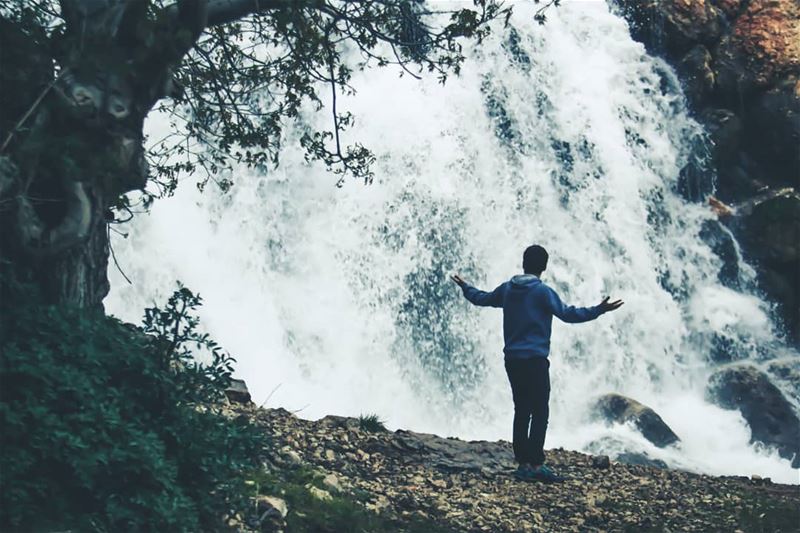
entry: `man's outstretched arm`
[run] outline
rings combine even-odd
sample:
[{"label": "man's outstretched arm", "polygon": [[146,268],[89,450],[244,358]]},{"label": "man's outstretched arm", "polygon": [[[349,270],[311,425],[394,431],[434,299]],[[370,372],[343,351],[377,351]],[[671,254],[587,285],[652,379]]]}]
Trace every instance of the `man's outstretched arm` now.
[{"label": "man's outstretched arm", "polygon": [[475,305],[482,306],[488,306],[502,308],[503,304],[503,285],[498,286],[495,290],[490,293],[483,291],[469,285],[457,274],[450,277],[453,281],[460,286],[466,299]]},{"label": "man's outstretched arm", "polygon": [[578,307],[565,305],[554,291],[550,290],[549,297],[549,301],[553,315],[565,322],[570,323],[578,323],[590,321],[595,319],[604,313],[618,309],[624,302],[617,300],[613,302],[609,302],[609,296],[604,298],[599,305],[592,307]]}]

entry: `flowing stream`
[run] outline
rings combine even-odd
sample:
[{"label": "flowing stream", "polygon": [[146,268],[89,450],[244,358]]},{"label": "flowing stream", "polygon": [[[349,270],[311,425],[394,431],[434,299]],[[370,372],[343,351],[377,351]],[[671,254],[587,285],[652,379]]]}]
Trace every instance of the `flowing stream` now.
[{"label": "flowing stream", "polygon": [[[605,294],[626,300],[621,310],[580,326],[554,322],[551,361],[551,420],[546,445],[600,453],[643,452],[672,466],[713,474],[758,474],[797,484],[797,472],[775,452],[749,444],[750,430],[738,412],[722,410],[707,401],[704,390],[720,345],[732,359],[751,358],[758,364],[783,349],[771,317],[771,306],[753,291],[753,271],[735,257],[718,258],[702,235],[714,221],[705,204],[688,200],[692,190],[713,187],[713,176],[703,170],[706,153],[703,130],[689,117],[679,85],[671,69],[630,38],[626,24],[602,3],[568,2],[539,27],[524,4],[516,5],[512,27],[469,49],[462,75],[441,86],[432,77],[418,82],[389,69],[371,70],[353,79],[358,95],[339,99],[341,108],[354,112],[357,122],[343,140],[366,144],[377,156],[375,183],[368,186],[352,179],[336,189],[336,177],[319,164],[306,164],[296,139],[307,126],[329,129],[330,113],[308,112],[289,130],[279,169],[262,172],[237,170],[232,191],[223,195],[210,187],[201,195],[188,178],[173,197],[156,202],[150,214],[137,216],[112,242],[117,259],[132,285],[111,266],[112,291],[105,303],[109,313],[138,324],[146,306],[163,304],[178,280],[203,297],[202,324],[238,360],[237,375],[246,380],[256,402],[297,411],[299,416],[378,414],[390,426],[470,439],[510,439],[513,402],[503,367],[501,310],[471,307],[448,277],[456,272],[487,291],[521,270],[521,251],[535,241],[550,250],[550,264],[543,277],[569,304],[596,305]],[[609,427],[587,416],[594,397],[605,392],[623,393],[655,409],[683,441],[676,447],[657,449],[628,426]],[[163,131],[167,122],[156,115],[148,125],[151,132]]]}]

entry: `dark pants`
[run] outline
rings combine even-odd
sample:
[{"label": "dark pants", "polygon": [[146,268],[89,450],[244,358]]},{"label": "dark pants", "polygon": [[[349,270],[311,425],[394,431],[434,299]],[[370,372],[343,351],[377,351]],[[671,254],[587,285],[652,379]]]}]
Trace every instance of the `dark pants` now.
[{"label": "dark pants", "polygon": [[544,453],[543,449],[549,414],[548,404],[550,391],[549,370],[549,360],[543,356],[526,359],[505,359],[505,366],[512,390],[515,411],[513,427],[513,448],[516,460],[520,463],[529,463],[533,465],[544,464]]}]

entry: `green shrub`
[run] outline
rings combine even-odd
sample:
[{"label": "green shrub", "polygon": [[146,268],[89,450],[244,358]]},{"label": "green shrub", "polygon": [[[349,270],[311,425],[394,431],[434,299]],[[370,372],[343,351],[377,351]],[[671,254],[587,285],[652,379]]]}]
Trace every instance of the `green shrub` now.
[{"label": "green shrub", "polygon": [[[147,309],[144,327],[139,329],[98,312],[44,305],[31,292],[5,286],[0,309],[0,530],[38,531],[53,530],[106,531],[156,530],[160,531],[219,530],[232,510],[240,507],[245,488],[238,472],[251,468],[257,442],[254,429],[245,421],[226,419],[217,406],[230,379],[232,359],[209,338],[196,332],[197,320],[192,314],[201,301],[186,288],[176,291],[164,309]],[[204,349],[210,354],[210,364],[198,364],[189,350]]]}]

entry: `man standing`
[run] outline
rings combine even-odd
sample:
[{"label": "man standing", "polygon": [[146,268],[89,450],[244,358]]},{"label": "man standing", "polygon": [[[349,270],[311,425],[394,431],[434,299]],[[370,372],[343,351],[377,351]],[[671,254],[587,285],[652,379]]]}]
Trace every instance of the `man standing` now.
[{"label": "man standing", "polygon": [[552,319],[554,315],[564,322],[577,323],[593,320],[605,312],[616,310],[624,303],[620,300],[609,302],[609,297],[604,298],[598,306],[582,308],[565,305],[554,291],[539,279],[548,264],[548,252],[538,244],[527,248],[523,255],[523,275],[516,275],[490,293],[479,290],[469,285],[457,273],[451,279],[462,288],[464,296],[475,305],[503,308],[503,317],[505,366],[512,390],[514,404],[513,445],[514,453],[519,466],[515,474],[519,479],[528,480],[558,481],[563,480],[544,464],[544,443],[549,414],[549,353]]}]

